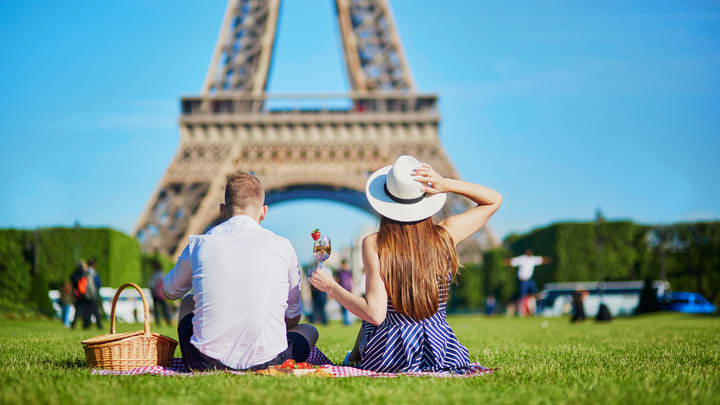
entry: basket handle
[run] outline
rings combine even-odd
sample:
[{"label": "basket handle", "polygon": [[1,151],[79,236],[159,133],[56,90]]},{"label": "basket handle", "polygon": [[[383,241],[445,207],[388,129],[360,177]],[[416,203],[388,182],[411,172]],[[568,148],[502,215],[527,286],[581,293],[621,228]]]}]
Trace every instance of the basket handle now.
[{"label": "basket handle", "polygon": [[116,334],[116,323],[115,314],[117,302],[120,296],[120,294],[125,288],[129,287],[133,287],[139,293],[143,303],[144,311],[144,331],[146,335],[151,333],[150,330],[150,318],[149,309],[144,293],[138,285],[134,283],[127,283],[119,287],[116,292],[112,302],[111,313],[110,318],[110,334]]}]

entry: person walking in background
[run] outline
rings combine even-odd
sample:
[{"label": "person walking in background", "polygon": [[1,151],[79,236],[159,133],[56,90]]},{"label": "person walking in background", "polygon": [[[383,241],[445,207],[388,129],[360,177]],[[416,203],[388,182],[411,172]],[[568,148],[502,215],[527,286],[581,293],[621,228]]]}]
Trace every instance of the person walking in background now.
[{"label": "person walking in background", "polygon": [[[348,291],[352,293],[352,281],[353,275],[352,271],[349,267],[346,259],[342,259],[340,264],[340,268],[338,272],[338,281],[340,285]],[[349,314],[347,309],[341,305],[340,308],[341,308],[343,324],[348,326],[350,323]]]},{"label": "person walking in background", "polygon": [[87,293],[89,312],[90,315],[95,317],[95,321],[98,329],[102,329],[102,320],[100,306],[102,303],[102,298],[100,294],[101,281],[99,275],[95,269],[96,261],[94,258],[88,261],[87,268],[87,277],[88,281],[87,288]]},{"label": "person walking in background", "polygon": [[544,264],[550,263],[550,257],[534,256],[531,249],[526,249],[524,255],[518,256],[511,259],[506,259],[505,264],[518,268],[517,275],[520,293],[520,302],[519,306],[523,308],[523,302],[529,294],[534,294],[538,291],[536,283],[533,279],[533,275],[535,267]]},{"label": "person walking in background", "polygon": [[506,259],[505,263],[513,267],[518,267],[517,275],[519,287],[518,314],[522,316],[533,315],[535,312],[535,299],[534,295],[538,290],[537,286],[533,278],[534,270],[535,266],[550,263],[550,257],[534,256],[531,249],[526,249],[524,255],[518,256],[511,259]]},{"label": "person walking in background", "polygon": [[159,326],[161,323],[161,314],[164,318],[169,326],[171,323],[171,319],[163,291],[163,285],[164,273],[161,265],[159,261],[153,259],[153,273],[150,280],[149,286],[150,286],[153,303],[155,321]]},{"label": "person walking in background", "polygon": [[75,316],[71,324],[71,328],[74,328],[78,320],[81,319],[83,324],[83,329],[89,328],[90,324],[90,313],[87,295],[88,282],[87,271],[87,264],[82,260],[78,262],[75,270],[71,276],[72,291],[74,298],[75,312]]},{"label": "person walking in background", "polygon": [[572,295],[572,313],[571,322],[585,321],[586,317],[584,306],[584,302],[585,298],[589,295],[589,291],[583,290],[585,291],[574,291]]},{"label": "person walking in background", "polygon": [[72,284],[68,279],[62,286],[60,290],[59,302],[61,306],[61,318],[64,326],[68,329],[71,325],[70,314],[70,310],[74,303],[73,288]]},{"label": "person walking in background", "polygon": [[[327,294],[311,285],[312,307],[312,312],[310,322],[313,323],[320,323],[326,326],[327,322],[327,315],[325,309],[327,301]],[[320,271],[327,274],[327,267],[323,266],[314,271]],[[309,273],[308,280],[312,274],[313,273]]]},{"label": "person walking in background", "polygon": [[635,311],[636,314],[648,313],[653,312],[659,310],[659,306],[657,289],[653,287],[653,282],[652,278],[646,278],[644,282],[643,287],[640,294],[639,304]]},{"label": "person walking in background", "polygon": [[486,297],[485,304],[485,313],[486,315],[490,315],[494,314],[496,305],[496,301],[495,296],[491,294]]}]

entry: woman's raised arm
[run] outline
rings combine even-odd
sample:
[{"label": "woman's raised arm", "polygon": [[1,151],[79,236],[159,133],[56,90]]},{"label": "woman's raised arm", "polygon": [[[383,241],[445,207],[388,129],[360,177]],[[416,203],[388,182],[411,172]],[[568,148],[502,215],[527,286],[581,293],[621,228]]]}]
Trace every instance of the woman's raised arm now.
[{"label": "woman's raised arm", "polygon": [[428,194],[436,194],[442,192],[450,192],[466,196],[478,205],[462,213],[447,218],[439,223],[447,230],[456,245],[482,228],[493,214],[498,210],[502,202],[502,196],[496,191],[484,186],[455,179],[450,179],[440,176],[430,165],[423,163],[415,172],[416,179],[425,185],[425,189]]}]

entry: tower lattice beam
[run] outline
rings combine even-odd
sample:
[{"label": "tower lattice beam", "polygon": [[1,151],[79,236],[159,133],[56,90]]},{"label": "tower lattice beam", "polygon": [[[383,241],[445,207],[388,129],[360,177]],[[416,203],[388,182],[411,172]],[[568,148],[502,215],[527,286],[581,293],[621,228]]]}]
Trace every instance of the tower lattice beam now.
[{"label": "tower lattice beam", "polygon": [[336,0],[337,16],[341,34],[347,70],[353,90],[358,91],[400,90],[414,90],[414,84],[390,7],[386,0]]},{"label": "tower lattice beam", "polygon": [[280,4],[280,0],[230,0],[228,4],[215,48],[203,87],[203,94],[227,91],[242,91],[257,94],[265,92],[272,56]]}]

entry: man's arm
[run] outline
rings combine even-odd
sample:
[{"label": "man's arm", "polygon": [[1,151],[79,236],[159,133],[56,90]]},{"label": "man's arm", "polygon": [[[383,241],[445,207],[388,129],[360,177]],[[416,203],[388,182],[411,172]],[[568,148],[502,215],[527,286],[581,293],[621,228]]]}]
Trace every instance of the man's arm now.
[{"label": "man's arm", "polygon": [[505,263],[510,266],[513,267],[519,267],[521,264],[522,257],[520,256],[516,257],[510,258],[509,259],[505,259]]},{"label": "man's arm", "polygon": [[533,264],[537,266],[545,264],[549,264],[551,259],[549,258],[551,257],[538,256],[534,256],[532,257],[533,261]]},{"label": "man's arm", "polygon": [[185,247],[175,266],[165,277],[163,283],[163,292],[166,298],[173,300],[181,298],[192,288],[192,271],[189,256],[189,245]]},{"label": "man's arm", "polygon": [[298,314],[296,317],[292,318],[285,318],[286,329],[290,329],[298,325],[301,318],[301,314]]},{"label": "man's arm", "polygon": [[302,314],[301,293],[300,288],[301,278],[300,267],[298,263],[296,254],[292,245],[290,248],[292,252],[288,274],[289,288],[288,293],[287,308],[285,314],[285,322],[287,329],[291,328],[298,325]]}]

